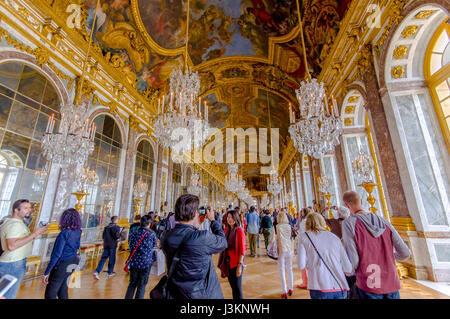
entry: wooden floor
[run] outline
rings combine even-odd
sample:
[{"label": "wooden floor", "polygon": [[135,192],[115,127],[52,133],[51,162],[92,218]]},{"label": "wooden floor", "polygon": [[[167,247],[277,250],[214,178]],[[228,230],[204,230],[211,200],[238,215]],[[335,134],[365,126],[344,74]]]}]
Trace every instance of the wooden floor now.
[{"label": "wooden floor", "polygon": [[[261,242],[258,257],[254,258],[250,257],[246,257],[245,264],[247,265],[244,271],[243,278],[243,290],[244,298],[249,299],[279,299],[282,292],[277,262],[265,256],[264,242]],[[129,277],[123,270],[123,266],[128,253],[120,252],[118,256],[115,269],[116,276],[108,278],[106,273],[102,273],[99,280],[95,280],[92,274],[96,266],[97,261],[89,262],[85,270],[80,276],[77,284],[79,288],[73,288],[69,289],[69,297],[75,299],[123,299],[128,285]],[[401,299],[450,299],[449,297],[434,290],[408,279],[402,279]],[[41,278],[22,283],[17,299],[43,299],[45,288]],[[232,294],[227,279],[221,279],[217,268],[223,292],[225,298],[232,299]],[[307,290],[303,290],[295,287],[292,299],[309,299],[309,294]],[[151,274],[146,291],[146,299],[149,295],[149,291],[156,285],[160,278]],[[295,264],[294,267],[294,287],[301,282],[300,272]],[[215,265],[217,263],[217,254],[214,258]]]}]

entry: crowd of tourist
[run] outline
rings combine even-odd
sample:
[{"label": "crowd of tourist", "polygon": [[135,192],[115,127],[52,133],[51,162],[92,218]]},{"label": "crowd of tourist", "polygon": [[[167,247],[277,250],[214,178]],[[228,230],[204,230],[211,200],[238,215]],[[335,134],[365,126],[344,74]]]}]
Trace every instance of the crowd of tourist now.
[{"label": "crowd of tourist", "polygon": [[[393,226],[384,218],[363,210],[361,198],[354,190],[343,194],[343,207],[328,207],[321,212],[317,203],[291,214],[288,209],[259,211],[252,205],[245,213],[238,207],[229,206],[227,210],[216,211],[210,207],[199,207],[199,197],[185,193],[176,200],[174,212],[163,211],[163,217],[154,211],[142,216],[135,216],[134,222],[126,231],[117,225],[118,217],[113,215],[110,224],[103,229],[103,253],[93,275],[98,281],[106,260],[108,277],[113,277],[118,243],[125,239],[129,246],[129,253],[124,271],[129,272],[129,284],[125,294],[126,299],[143,299],[152,266],[156,259],[156,249],[160,247],[165,256],[168,276],[164,280],[168,299],[223,299],[223,293],[214,267],[219,267],[221,278],[227,278],[232,291],[233,299],[244,299],[242,280],[244,274],[246,257],[258,258],[258,252],[264,251],[264,255],[274,247],[280,275],[282,298],[286,299],[294,294],[294,260],[301,274],[302,284],[296,287],[309,290],[311,299],[340,299],[357,298],[366,299],[399,298],[400,283],[395,262],[410,258],[410,251]],[[12,288],[3,297],[15,299],[26,270],[26,260],[31,254],[33,240],[47,231],[48,226],[38,227],[31,233],[26,223],[31,211],[29,200],[20,200],[14,203],[12,215],[0,222],[1,251],[0,262],[0,277],[8,274],[18,279]],[[81,220],[79,212],[71,208],[63,212],[59,221],[60,232],[57,237],[43,279],[46,286],[44,297],[48,299],[68,299],[68,281],[80,262]],[[264,237],[264,249],[259,249],[260,235]],[[219,254],[217,266],[213,261],[214,254]],[[250,248],[247,255],[247,240]]]}]

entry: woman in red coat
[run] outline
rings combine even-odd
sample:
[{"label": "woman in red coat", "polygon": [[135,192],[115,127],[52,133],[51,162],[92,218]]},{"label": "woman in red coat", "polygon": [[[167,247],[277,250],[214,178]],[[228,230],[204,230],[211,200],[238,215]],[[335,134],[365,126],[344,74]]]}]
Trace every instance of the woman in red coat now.
[{"label": "woman in red coat", "polygon": [[225,229],[225,234],[228,244],[228,248],[221,253],[219,257],[219,266],[221,270],[223,278],[228,277],[228,280],[232,289],[233,299],[243,299],[242,288],[242,282],[243,262],[246,250],[246,241],[244,229],[241,227],[239,214],[235,210],[231,210],[226,213],[227,219],[227,226]]}]

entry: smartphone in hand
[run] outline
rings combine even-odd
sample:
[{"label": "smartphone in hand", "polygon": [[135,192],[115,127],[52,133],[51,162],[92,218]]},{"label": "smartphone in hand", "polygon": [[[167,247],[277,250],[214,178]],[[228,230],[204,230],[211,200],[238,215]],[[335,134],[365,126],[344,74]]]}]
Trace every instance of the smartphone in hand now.
[{"label": "smartphone in hand", "polygon": [[16,283],[18,279],[15,277],[8,274],[5,274],[0,280],[0,297],[3,297],[10,288]]}]

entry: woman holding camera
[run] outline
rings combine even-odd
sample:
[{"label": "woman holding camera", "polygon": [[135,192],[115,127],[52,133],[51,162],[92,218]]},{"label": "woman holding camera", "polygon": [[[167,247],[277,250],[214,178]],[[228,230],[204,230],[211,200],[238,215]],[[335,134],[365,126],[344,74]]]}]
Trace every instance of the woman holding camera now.
[{"label": "woman holding camera", "polygon": [[69,278],[74,270],[78,267],[79,261],[79,256],[77,252],[80,248],[81,232],[81,219],[77,210],[71,208],[64,211],[60,219],[60,225],[59,227],[61,231],[57,237],[52,251],[50,261],[45,271],[43,281],[47,285],[45,291],[45,299],[69,299],[68,292],[68,284]]}]

